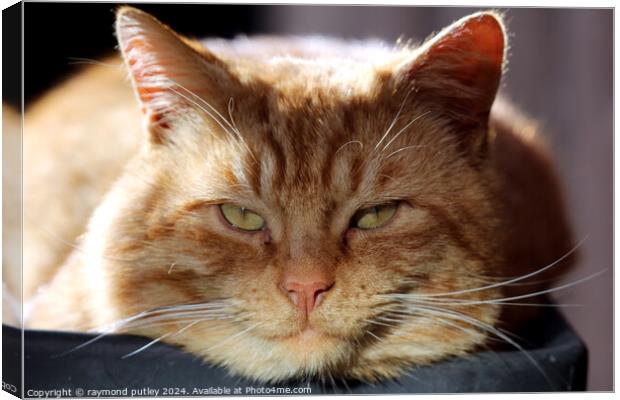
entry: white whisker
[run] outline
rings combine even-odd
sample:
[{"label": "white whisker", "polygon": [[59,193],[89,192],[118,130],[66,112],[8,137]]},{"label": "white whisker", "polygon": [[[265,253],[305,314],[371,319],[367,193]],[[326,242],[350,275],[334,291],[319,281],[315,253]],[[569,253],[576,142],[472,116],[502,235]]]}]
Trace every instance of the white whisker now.
[{"label": "white whisker", "polygon": [[589,235],[586,235],[581,241],[561,257],[552,263],[531,273],[515,278],[509,280],[475,288],[461,290],[450,292],[425,294],[419,296],[430,297],[434,297],[451,296],[459,294],[469,293],[479,291],[486,290],[503,286],[527,279],[531,277],[539,274],[551,268],[561,262],[573,253],[588,239]]},{"label": "white whisker", "polygon": [[95,337],[54,357],[61,357],[81,349],[111,334],[118,333],[124,330],[129,329],[143,328],[152,324],[176,321],[178,323],[188,318],[194,317],[193,320],[201,317],[207,319],[217,320],[230,319],[236,314],[222,312],[223,308],[233,306],[233,302],[214,301],[213,304],[207,303],[170,306],[166,306],[144,311],[90,331],[93,333],[99,333]]},{"label": "white whisker", "polygon": [[345,143],[341,146],[338,149],[334,154],[335,155],[336,155],[346,146],[350,144],[359,144],[362,149],[363,149],[364,146],[362,142],[358,140],[352,140]]},{"label": "white whisker", "polygon": [[377,340],[381,342],[385,341],[384,340],[376,335],[372,332],[370,330],[366,330],[365,332],[376,339]]},{"label": "white whisker", "polygon": [[[447,305],[445,304],[464,305],[489,304],[496,304],[517,305],[520,303],[509,303],[510,301],[534,297],[559,291],[582,283],[592,279],[608,271],[605,269],[575,281],[556,287],[522,295],[500,298],[496,299],[478,300],[454,299],[450,298],[442,299],[435,296],[430,296],[411,294],[400,294],[388,295],[391,297],[396,299],[400,298],[406,300],[410,300],[417,303],[427,301],[425,302]],[[543,306],[545,304],[536,304],[539,306]],[[558,305],[549,304],[553,307]],[[387,295],[378,295],[382,297]]]},{"label": "white whisker", "polygon": [[106,63],[98,60],[80,57],[67,57],[67,58],[72,61],[68,63],[71,64],[81,64],[94,65],[106,67],[115,69],[120,70],[125,66],[121,63],[116,64]]},{"label": "white whisker", "polygon": [[153,345],[158,342],[168,337],[174,337],[179,335],[201,322],[206,321],[210,319],[200,319],[194,321],[190,323],[184,327],[173,333],[168,333],[161,336],[152,341],[138,349],[130,353],[123,356],[122,359],[128,358],[140,353]]},{"label": "white whisker", "polygon": [[171,263],[169,269],[168,268],[168,273],[169,275],[172,271],[172,270],[176,264],[176,262],[172,262],[174,263]]},{"label": "white whisker", "polygon": [[406,125],[398,132],[394,135],[390,141],[383,147],[381,151],[385,151],[390,145],[392,143],[406,130],[414,123],[417,121],[421,118],[429,114],[430,110],[421,114],[416,117]]},{"label": "white whisker", "polygon": [[178,91],[169,87],[168,89],[172,90],[174,93],[178,94],[185,99],[189,101],[193,104],[197,106],[206,113],[219,123],[221,121],[226,124],[228,128],[224,127],[221,123],[220,125],[226,132],[231,133],[228,129],[235,130],[232,124],[214,107],[203,98],[184,86],[172,79],[168,78],[166,79],[169,81],[191,95],[211,110],[216,114],[218,118],[217,118],[209,111],[195,101],[190,99],[183,95]]},{"label": "white whisker", "polygon": [[259,323],[254,324],[240,332],[229,337],[222,341],[221,341],[215,345],[203,350],[203,352],[207,352],[211,351],[216,348],[220,347],[226,343],[227,343],[232,340],[248,333],[253,330],[257,327],[263,324],[263,322],[259,322]]},{"label": "white whisker", "polygon": [[434,313],[466,322],[472,325],[491,333],[517,349],[527,358],[544,377],[549,383],[551,382],[545,372],[536,360],[521,346],[500,330],[492,326],[465,314],[450,310],[435,307],[424,306],[420,307],[415,307],[416,311],[428,312],[432,314]]},{"label": "white whisker", "polygon": [[145,350],[150,347],[169,336],[170,336],[170,333],[161,336],[151,341],[145,345],[136,350],[121,357],[121,359],[125,359],[133,356]]},{"label": "white whisker", "polygon": [[396,325],[384,323],[375,320],[365,319],[362,321],[372,324],[379,325],[389,327],[397,327]]},{"label": "white whisker", "polygon": [[[236,136],[226,127],[225,127],[221,121],[217,118],[208,110],[196,102],[172,87],[168,88],[168,89],[184,99],[197,107],[208,115],[215,122],[219,125],[222,130],[232,136]],[[226,122],[228,121],[223,120]]]},{"label": "white whisker", "polygon": [[400,107],[397,113],[389,126],[384,134],[380,139],[376,145],[374,149],[375,150],[377,149],[389,134],[397,122],[398,119],[403,110],[409,96],[411,92],[411,90],[406,93],[406,94],[404,99],[400,106]]},{"label": "white whisker", "polygon": [[385,159],[389,158],[401,152],[409,149],[420,148],[428,147],[429,146],[419,145],[413,145],[411,146],[407,146],[399,149],[391,153],[385,157]]}]

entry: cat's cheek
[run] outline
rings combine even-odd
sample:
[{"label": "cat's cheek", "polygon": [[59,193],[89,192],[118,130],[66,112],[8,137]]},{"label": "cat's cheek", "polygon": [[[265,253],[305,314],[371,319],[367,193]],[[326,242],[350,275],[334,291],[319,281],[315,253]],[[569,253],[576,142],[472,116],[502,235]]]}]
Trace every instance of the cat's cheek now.
[{"label": "cat's cheek", "polygon": [[343,235],[343,242],[346,247],[350,249],[363,245],[367,243],[375,238],[385,236],[385,230],[389,228],[386,227],[379,227],[381,228],[367,229],[367,230],[355,228],[349,228]]}]

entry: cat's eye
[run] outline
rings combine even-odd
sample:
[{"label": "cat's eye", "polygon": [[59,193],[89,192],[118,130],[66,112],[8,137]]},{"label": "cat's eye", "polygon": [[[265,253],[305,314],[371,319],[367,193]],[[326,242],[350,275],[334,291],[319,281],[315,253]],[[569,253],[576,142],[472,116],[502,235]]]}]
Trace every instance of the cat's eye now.
[{"label": "cat's eye", "polygon": [[219,207],[224,218],[230,225],[241,230],[248,231],[257,231],[262,230],[265,226],[265,220],[259,215],[245,208],[229,204],[221,204]]},{"label": "cat's eye", "polygon": [[393,202],[362,209],[356,212],[351,221],[351,227],[367,230],[377,228],[382,226],[389,222],[393,217],[395,215],[398,208],[398,203]]}]

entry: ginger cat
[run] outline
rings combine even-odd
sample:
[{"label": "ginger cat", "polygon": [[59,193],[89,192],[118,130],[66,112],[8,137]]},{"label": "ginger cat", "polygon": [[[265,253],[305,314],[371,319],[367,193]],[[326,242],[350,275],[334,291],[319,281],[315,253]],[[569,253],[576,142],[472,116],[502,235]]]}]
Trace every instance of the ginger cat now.
[{"label": "ginger cat", "polygon": [[506,35],[500,15],[488,11],[460,19],[417,48],[384,46],[319,38],[250,38],[196,42],[183,38],[151,16],[131,7],[118,9],[116,28],[125,69],[94,65],[49,93],[26,111],[24,134],[24,293],[29,302],[27,328],[134,333],[162,339],[242,376],[272,382],[296,377],[329,375],[367,380],[397,377],[410,367],[472,352],[493,337],[503,339],[496,326],[514,326],[536,308],[504,305],[502,299],[535,293],[560,269],[559,264],[538,273],[532,285],[511,285],[522,277],[558,260],[567,265],[572,243],[557,182],[547,153],[535,134],[533,125],[496,96],[505,63]]}]

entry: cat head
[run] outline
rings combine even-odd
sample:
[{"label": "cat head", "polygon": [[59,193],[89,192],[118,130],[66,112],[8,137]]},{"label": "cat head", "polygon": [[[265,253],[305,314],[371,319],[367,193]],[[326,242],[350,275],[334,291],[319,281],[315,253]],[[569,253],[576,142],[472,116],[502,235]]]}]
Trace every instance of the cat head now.
[{"label": "cat head", "polygon": [[[505,52],[505,36],[500,17],[490,12],[474,14],[454,23],[418,48],[371,49],[353,56],[342,42],[317,39],[320,51],[307,51],[313,40],[256,39],[206,45],[181,37],[149,15],[133,8],[119,9],[116,35],[146,122],[143,147],[99,209],[90,225],[89,239],[96,240],[99,257],[87,264],[96,271],[115,319],[146,312],[126,326],[126,330],[164,339],[242,375],[266,381],[313,375],[353,376],[364,380],[396,375],[408,366],[468,352],[486,339],[485,327],[496,322],[498,305],[476,303],[494,291],[466,291],[484,284],[498,265],[496,208],[493,201],[493,174],[488,165],[488,116],[501,78]],[[466,305],[433,301],[433,294],[459,292]]]}]

